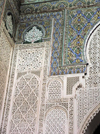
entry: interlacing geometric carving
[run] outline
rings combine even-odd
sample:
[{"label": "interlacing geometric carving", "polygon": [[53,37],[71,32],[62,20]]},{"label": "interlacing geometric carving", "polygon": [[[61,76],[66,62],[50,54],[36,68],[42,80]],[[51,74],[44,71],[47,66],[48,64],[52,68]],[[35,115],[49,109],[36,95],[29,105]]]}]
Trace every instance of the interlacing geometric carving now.
[{"label": "interlacing geometric carving", "polygon": [[89,113],[89,111],[99,103],[100,103],[100,75],[99,77],[100,69],[100,58],[99,60],[100,54],[100,50],[99,52],[100,46],[100,26],[97,27],[97,28],[92,35],[91,34],[89,45],[88,43],[89,47],[88,53],[89,55],[89,59],[91,64],[89,68],[89,77],[85,79],[86,83],[85,92],[84,89],[80,88],[77,89],[77,93],[78,107],[78,127],[81,127],[79,126],[83,124],[81,124],[84,119]]},{"label": "interlacing geometric carving", "polygon": [[54,108],[48,112],[46,117],[45,126],[45,134],[66,134],[67,120],[66,112],[63,110],[59,108]]},{"label": "interlacing geometric carving", "polygon": [[81,133],[84,134],[85,134],[85,133],[87,129],[87,128],[96,115],[100,112],[100,105],[98,105],[92,112],[89,116],[87,121],[85,123],[82,129],[81,128]]},{"label": "interlacing geometric carving", "polygon": [[39,81],[37,77],[35,75],[31,74],[27,74],[23,76],[17,81],[15,92],[13,105],[12,112],[11,123],[10,134],[31,134],[36,133],[36,129],[37,121],[36,123],[37,116],[38,100],[39,85]]},{"label": "interlacing geometric carving", "polygon": [[90,63],[92,64],[89,69],[89,73],[90,75],[88,79],[86,81],[86,87],[98,87],[100,85],[99,82],[100,84],[100,79],[98,75],[100,71],[100,57],[99,59],[100,55],[100,50],[99,52],[100,46],[100,26],[98,26],[98,27],[92,35],[90,39],[90,43],[88,44],[89,46],[89,50],[88,51]]},{"label": "interlacing geometric carving", "polygon": [[91,88],[86,88],[85,91],[81,88],[79,88],[77,92],[78,96],[77,101],[78,99],[78,126],[79,128],[84,118],[88,113],[91,109],[91,108],[95,107],[95,106],[99,101],[100,103],[100,88],[98,87],[95,87]]},{"label": "interlacing geometric carving", "polygon": [[74,118],[73,120],[74,116],[74,104],[73,106],[74,102],[73,98],[70,98],[69,101],[69,106],[68,104],[69,108],[69,133],[67,134],[73,134],[73,127],[74,129],[73,125],[74,126],[73,122]]},{"label": "interlacing geometric carving", "polygon": [[18,70],[21,71],[33,70],[37,70],[42,66],[43,52],[43,48],[40,48],[36,49],[29,49],[21,50],[19,51],[18,64]]},{"label": "interlacing geometric carving", "polygon": [[48,86],[48,99],[60,99],[61,98],[61,94],[62,84],[61,82],[57,80],[54,80],[50,82]]}]

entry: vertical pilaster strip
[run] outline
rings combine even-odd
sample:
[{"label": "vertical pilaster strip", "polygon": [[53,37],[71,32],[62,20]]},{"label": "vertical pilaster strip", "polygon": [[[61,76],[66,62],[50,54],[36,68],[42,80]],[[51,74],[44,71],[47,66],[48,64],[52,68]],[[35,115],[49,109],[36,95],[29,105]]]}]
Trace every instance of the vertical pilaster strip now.
[{"label": "vertical pilaster strip", "polygon": [[1,25],[3,16],[6,3],[7,0],[0,0],[0,27]]}]

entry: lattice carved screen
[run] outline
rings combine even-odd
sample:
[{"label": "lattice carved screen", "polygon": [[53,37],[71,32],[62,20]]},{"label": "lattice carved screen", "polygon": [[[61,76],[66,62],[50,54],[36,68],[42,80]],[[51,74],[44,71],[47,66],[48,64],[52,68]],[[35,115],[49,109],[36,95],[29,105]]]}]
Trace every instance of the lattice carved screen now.
[{"label": "lattice carved screen", "polygon": [[68,77],[67,80],[67,84],[66,95],[71,95],[72,93],[72,89],[75,84],[79,81],[79,77]]},{"label": "lattice carved screen", "polygon": [[[44,49],[39,47],[38,48],[33,45],[35,44],[31,44],[27,45],[21,45],[17,51],[16,50],[17,58],[15,74],[15,81],[16,85],[14,84],[13,92],[12,97],[12,103],[11,112],[12,110],[10,117],[11,115],[8,126],[10,125],[10,134],[36,134],[38,130],[37,129],[39,121],[39,113],[40,103],[39,105],[40,99],[40,75],[43,62],[43,57]],[[40,44],[36,44],[37,46],[42,45]],[[37,71],[39,75],[35,75],[37,74]],[[43,42],[42,44],[43,45]]]},{"label": "lattice carved screen", "polygon": [[11,125],[10,133],[13,134],[31,134],[36,133],[36,127],[35,127],[37,123],[37,117],[38,101],[39,84],[39,81],[37,77],[35,75],[31,74],[29,74],[22,76],[17,82],[15,92],[13,106],[12,114]]},{"label": "lattice carved screen", "polygon": [[55,108],[50,111],[48,113],[46,117],[45,126],[45,134],[67,134],[67,119],[66,112],[63,110],[59,108]]},{"label": "lattice carved screen", "polygon": [[61,99],[61,95],[62,83],[58,80],[54,80],[50,82],[48,86],[48,99]]}]

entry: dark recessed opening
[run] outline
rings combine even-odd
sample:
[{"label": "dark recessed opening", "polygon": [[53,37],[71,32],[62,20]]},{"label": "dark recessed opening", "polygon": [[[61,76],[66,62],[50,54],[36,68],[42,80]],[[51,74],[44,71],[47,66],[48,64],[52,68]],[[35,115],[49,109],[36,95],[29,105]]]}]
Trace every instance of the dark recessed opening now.
[{"label": "dark recessed opening", "polygon": [[100,134],[100,123],[99,125],[96,129],[93,134]]}]

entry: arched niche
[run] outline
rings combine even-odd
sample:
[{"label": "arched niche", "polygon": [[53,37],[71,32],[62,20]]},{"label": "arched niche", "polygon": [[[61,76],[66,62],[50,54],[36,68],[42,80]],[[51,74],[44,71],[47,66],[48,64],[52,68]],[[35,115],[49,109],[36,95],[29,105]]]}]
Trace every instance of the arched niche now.
[{"label": "arched niche", "polygon": [[10,36],[13,37],[14,35],[15,26],[14,28],[15,21],[13,15],[13,14],[9,9],[6,14],[6,18],[5,23],[6,28]]},{"label": "arched niche", "polygon": [[61,99],[61,95],[63,86],[63,83],[61,79],[57,78],[55,79],[53,79],[48,82],[47,87],[47,98],[50,100],[54,100]]},{"label": "arched niche", "polygon": [[90,32],[86,40],[85,46],[84,49],[84,53],[87,64],[87,76],[89,76],[93,74],[94,74],[98,75],[99,71],[100,61],[99,59],[100,55],[100,22],[98,22]]},{"label": "arched niche", "polygon": [[80,129],[78,134],[94,134],[94,133],[96,129],[100,124],[100,102],[97,106],[90,111],[84,120],[82,124],[81,129]]},{"label": "arched niche", "polygon": [[[24,132],[26,134],[28,130],[30,134],[34,133],[35,134],[37,130],[36,128],[37,124],[38,113],[39,101],[39,92],[40,84],[40,80],[38,76],[34,74],[29,73],[24,75],[20,76],[16,82],[16,85],[15,90],[13,94],[12,100],[12,104],[11,111],[12,111],[11,115],[9,115],[11,118],[9,122],[8,127],[10,126],[10,132],[7,133],[13,133],[13,134],[17,133],[21,133],[22,134]],[[14,121],[14,125],[13,123]],[[30,127],[30,131],[29,129]]]},{"label": "arched niche", "polygon": [[[90,60],[89,52],[90,50],[89,51],[90,47],[91,43],[90,45],[92,39],[96,41],[94,37],[98,30],[100,31],[100,20],[93,28],[89,33],[85,42],[84,52],[85,58],[88,64],[89,62],[90,66],[92,64]],[[99,34],[99,36],[100,36],[100,35]]]},{"label": "arched niche", "polygon": [[45,116],[44,129],[44,134],[68,134],[68,119],[67,115],[68,117],[67,112],[62,106],[55,106],[51,108],[46,112]]},{"label": "arched niche", "polygon": [[[99,70],[100,66],[100,21],[98,24],[93,27],[95,28],[93,28],[88,36],[86,43],[85,50],[86,57],[87,61],[89,64],[88,70],[89,78],[88,76],[85,80],[85,88],[88,94],[87,97],[87,102],[85,102],[89,105],[85,108],[87,109],[91,104],[91,106],[88,110],[85,116],[83,111],[82,115],[83,113],[83,119],[80,126],[79,131],[79,133],[77,134],[93,134],[93,133],[97,127],[100,123],[99,119],[100,117],[100,99],[97,100],[97,97],[99,98],[99,95],[96,97],[93,97],[92,103],[91,101],[89,104],[89,96],[91,93],[91,89],[93,92],[93,94],[96,94],[96,89],[98,89],[97,93],[100,94],[100,90],[99,86],[100,82],[99,83],[100,79],[100,68]],[[83,105],[82,102],[81,104]]]}]

